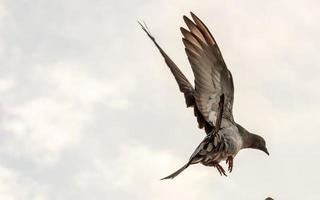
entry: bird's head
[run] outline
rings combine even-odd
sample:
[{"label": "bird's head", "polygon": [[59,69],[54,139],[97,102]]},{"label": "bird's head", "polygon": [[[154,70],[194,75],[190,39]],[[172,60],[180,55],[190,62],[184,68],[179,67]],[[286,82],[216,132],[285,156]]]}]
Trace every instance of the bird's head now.
[{"label": "bird's head", "polygon": [[265,142],[264,138],[258,135],[254,134],[251,133],[251,141],[252,139],[250,146],[247,148],[251,148],[260,150],[264,152],[268,155],[269,155],[269,153],[266,146],[266,142]]},{"label": "bird's head", "polygon": [[251,133],[241,126],[242,125],[237,124],[238,129],[241,135],[242,135],[243,143],[243,147],[241,148],[251,148],[260,150],[264,152],[268,155],[269,155],[269,153],[266,146],[266,142],[265,142],[264,138],[256,134]]}]

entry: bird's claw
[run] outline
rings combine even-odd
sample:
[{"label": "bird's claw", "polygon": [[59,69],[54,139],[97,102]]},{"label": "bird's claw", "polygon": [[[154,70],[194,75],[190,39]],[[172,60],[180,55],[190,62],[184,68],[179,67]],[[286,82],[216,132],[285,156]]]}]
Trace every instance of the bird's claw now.
[{"label": "bird's claw", "polygon": [[226,164],[228,164],[228,169],[229,173],[231,173],[233,168],[233,157],[231,156],[229,156],[226,161]]},{"label": "bird's claw", "polygon": [[223,167],[221,165],[217,164],[215,164],[214,167],[216,167],[221,176],[223,176],[221,175],[227,176],[225,171]]}]

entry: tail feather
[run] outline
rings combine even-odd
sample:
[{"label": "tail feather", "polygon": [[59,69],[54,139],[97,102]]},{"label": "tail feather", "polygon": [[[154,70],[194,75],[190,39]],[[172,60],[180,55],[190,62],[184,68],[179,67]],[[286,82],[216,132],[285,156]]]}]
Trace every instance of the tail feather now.
[{"label": "tail feather", "polygon": [[161,179],[162,180],[169,179],[173,179],[174,178],[187,168],[190,164],[190,162],[187,163],[175,172],[168,176]]}]

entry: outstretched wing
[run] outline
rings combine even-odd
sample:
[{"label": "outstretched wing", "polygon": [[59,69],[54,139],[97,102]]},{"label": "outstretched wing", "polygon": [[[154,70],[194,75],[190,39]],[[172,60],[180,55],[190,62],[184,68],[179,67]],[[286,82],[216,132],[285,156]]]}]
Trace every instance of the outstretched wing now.
[{"label": "outstretched wing", "polygon": [[153,42],[160,52],[161,54],[164,58],[167,65],[171,71],[175,78],[178,84],[180,91],[184,94],[187,107],[194,107],[194,114],[197,118],[199,128],[205,128],[206,133],[209,133],[213,128],[213,126],[205,120],[200,111],[197,107],[195,103],[195,99],[194,97],[195,91],[193,87],[177,66],[170,58],[162,49],[158,44],[155,39],[151,34],[146,25],[142,25],[139,21],[139,23],[142,28]]},{"label": "outstretched wing", "polygon": [[221,126],[223,127],[231,123],[234,123],[232,112],[234,89],[232,76],[229,70],[228,70],[218,46],[213,37],[203,22],[195,15],[191,13],[192,18],[194,22],[185,16],[184,15],[184,20],[187,25],[189,30],[182,28],[180,29],[184,37],[183,42],[185,46],[185,50],[192,68],[195,78],[195,89],[194,96],[197,107],[206,121],[212,124],[215,122],[217,117],[220,97],[223,93],[225,96],[223,118]]},{"label": "outstretched wing", "polygon": [[194,99],[193,95],[194,93],[194,89],[193,87],[177,66],[170,58],[162,49],[158,44],[153,36],[151,35],[146,26],[143,26],[139,21],[139,23],[142,28],[157,47],[161,54],[164,58],[167,65],[171,71],[175,78],[178,84],[180,91],[184,94],[187,106],[188,107],[193,106],[194,104]]}]

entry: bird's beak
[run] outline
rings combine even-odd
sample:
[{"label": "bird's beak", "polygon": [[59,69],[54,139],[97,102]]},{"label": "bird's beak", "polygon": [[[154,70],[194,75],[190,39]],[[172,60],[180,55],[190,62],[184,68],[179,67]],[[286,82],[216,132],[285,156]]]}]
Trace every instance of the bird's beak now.
[{"label": "bird's beak", "polygon": [[261,151],[265,152],[269,157],[269,153],[266,147]]}]

